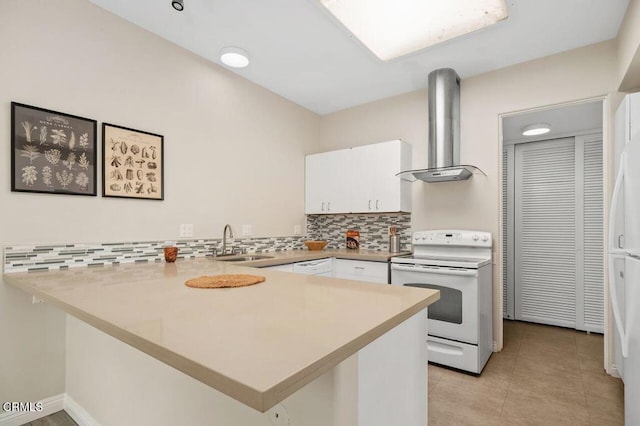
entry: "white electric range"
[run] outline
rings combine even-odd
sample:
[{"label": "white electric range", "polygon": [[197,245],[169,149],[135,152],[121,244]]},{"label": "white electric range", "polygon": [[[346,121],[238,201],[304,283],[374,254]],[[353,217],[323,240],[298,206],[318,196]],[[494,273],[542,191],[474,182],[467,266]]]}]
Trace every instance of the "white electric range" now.
[{"label": "white electric range", "polygon": [[492,319],[492,239],[490,233],[477,231],[454,230],[415,231],[412,239],[413,253],[409,256],[391,258],[391,284],[427,288],[440,290],[440,299],[428,308],[428,325],[427,348],[429,361],[479,374],[490,357],[493,348]]}]

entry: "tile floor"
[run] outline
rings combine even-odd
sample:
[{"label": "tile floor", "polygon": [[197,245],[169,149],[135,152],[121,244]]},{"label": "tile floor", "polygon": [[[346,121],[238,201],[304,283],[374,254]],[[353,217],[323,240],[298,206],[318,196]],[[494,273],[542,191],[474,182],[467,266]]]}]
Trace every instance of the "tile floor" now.
[{"label": "tile floor", "polygon": [[603,335],[585,333],[562,328],[504,320],[504,350],[493,354],[482,374],[478,377],[435,366],[429,364],[429,425],[601,425],[612,426],[624,424],[623,387],[621,380],[608,376],[603,370]]},{"label": "tile floor", "polygon": [[78,426],[76,422],[63,410],[52,414],[46,417],[27,423],[21,426]]}]

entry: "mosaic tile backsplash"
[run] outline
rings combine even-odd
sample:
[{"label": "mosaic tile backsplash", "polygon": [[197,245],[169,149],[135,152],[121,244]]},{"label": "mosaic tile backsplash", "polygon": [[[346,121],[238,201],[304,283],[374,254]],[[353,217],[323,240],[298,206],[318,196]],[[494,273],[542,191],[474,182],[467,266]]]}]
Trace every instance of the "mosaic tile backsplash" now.
[{"label": "mosaic tile backsplash", "polygon": [[[179,248],[178,259],[211,256],[215,247],[220,252],[222,248],[222,239],[197,239],[195,240],[177,240],[113,243],[93,243],[38,245],[8,246],[4,248],[4,273],[23,272],[50,269],[64,269],[76,267],[99,266],[124,263],[145,262],[158,262],[164,260],[163,247],[175,245]],[[304,241],[309,238],[301,236],[288,237],[238,238],[227,241],[227,249],[233,249],[250,253],[271,252],[304,249]]]},{"label": "mosaic tile backsplash", "polygon": [[386,214],[355,214],[333,215],[307,215],[307,237],[311,239],[328,240],[328,248],[346,248],[346,230],[360,230],[360,248],[375,250],[387,251],[389,247],[388,227],[396,226],[401,239],[401,250],[410,250],[411,236],[411,213],[390,213]]}]

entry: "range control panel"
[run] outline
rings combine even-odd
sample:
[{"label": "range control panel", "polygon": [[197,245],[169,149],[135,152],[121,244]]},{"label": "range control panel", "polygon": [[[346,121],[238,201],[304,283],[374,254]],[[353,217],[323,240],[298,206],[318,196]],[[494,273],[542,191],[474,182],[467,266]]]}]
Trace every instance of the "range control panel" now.
[{"label": "range control panel", "polygon": [[418,231],[414,232],[412,242],[414,246],[419,245],[445,245],[454,246],[477,247],[492,247],[492,240],[491,233],[479,231],[459,230],[433,230],[429,231]]}]

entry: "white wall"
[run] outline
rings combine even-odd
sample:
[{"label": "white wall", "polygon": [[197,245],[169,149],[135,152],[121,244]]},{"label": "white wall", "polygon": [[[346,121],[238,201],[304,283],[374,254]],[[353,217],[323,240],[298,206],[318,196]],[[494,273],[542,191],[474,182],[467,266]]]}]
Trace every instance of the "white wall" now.
[{"label": "white wall", "polygon": [[[304,155],[316,145],[320,122],[317,115],[188,52],[83,0],[24,0],[3,2],[0,17],[0,38],[4,43],[0,59],[0,153],[0,207],[0,246],[41,242],[81,242],[177,239],[179,223],[194,223],[195,237],[220,237],[225,223],[230,223],[239,233],[241,224],[252,224],[254,236],[292,236],[294,224],[304,224]],[[15,101],[165,135],[165,198],[163,202],[10,192],[10,101]],[[30,306],[30,298],[2,284],[0,290],[0,401],[31,401],[61,393],[64,389],[64,315],[44,305]]]},{"label": "white wall", "polygon": [[617,38],[618,46],[618,70],[619,90],[624,91],[636,91],[640,90],[640,24],[640,0],[631,0],[630,1]]},{"label": "white wall", "polygon": [[[499,138],[500,114],[609,94],[617,89],[617,54],[615,42],[610,41],[516,65],[463,80],[461,88],[461,163],[479,166],[488,176],[475,176],[468,181],[433,184],[413,183],[413,230],[448,228],[489,230],[494,237],[494,258],[498,263],[501,259],[500,228],[500,210],[501,142]],[[320,132],[320,151],[364,144],[396,138],[401,138],[412,144],[414,168],[422,168],[427,166],[427,121],[428,117],[427,92],[422,90],[337,112],[322,117]],[[494,267],[494,337],[501,348],[502,336],[502,299],[501,266],[497,263]]]}]

